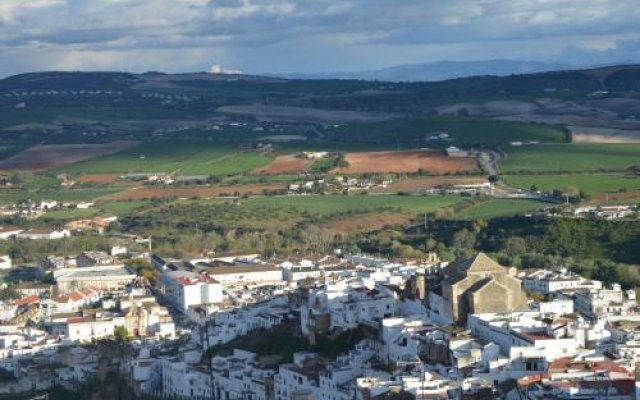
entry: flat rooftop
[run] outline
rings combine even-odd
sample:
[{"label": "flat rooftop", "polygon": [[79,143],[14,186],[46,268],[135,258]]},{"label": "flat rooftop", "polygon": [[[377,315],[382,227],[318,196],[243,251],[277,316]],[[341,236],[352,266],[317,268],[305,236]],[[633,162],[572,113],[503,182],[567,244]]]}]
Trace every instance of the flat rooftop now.
[{"label": "flat rooftop", "polygon": [[59,275],[56,279],[63,279],[67,280],[70,279],[87,278],[108,277],[112,277],[136,275],[135,273],[124,267],[113,268],[100,270],[91,270],[87,268],[74,268],[66,270],[64,274]]}]

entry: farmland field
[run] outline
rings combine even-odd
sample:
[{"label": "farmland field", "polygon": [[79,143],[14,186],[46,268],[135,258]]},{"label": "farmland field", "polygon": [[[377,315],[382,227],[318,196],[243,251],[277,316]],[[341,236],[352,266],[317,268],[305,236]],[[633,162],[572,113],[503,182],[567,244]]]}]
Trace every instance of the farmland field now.
[{"label": "farmland field", "polygon": [[244,105],[240,106],[227,106],[219,107],[216,111],[221,113],[244,116],[253,116],[259,120],[274,121],[298,121],[306,123],[310,122],[323,123],[333,123],[347,121],[380,121],[391,117],[388,115],[382,115],[379,113],[369,113],[350,111],[318,109],[262,105],[258,106],[252,105]]},{"label": "farmland field", "polygon": [[565,172],[606,171],[622,171],[631,166],[640,166],[640,144],[557,144],[555,145],[545,145],[514,147],[507,149],[508,156],[500,165],[500,169],[504,174],[515,173],[538,172],[560,173]]},{"label": "farmland field", "polygon": [[513,199],[491,199],[464,209],[452,218],[461,220],[474,219],[482,219],[503,216],[511,216],[526,213],[542,208],[547,204],[535,200]]},{"label": "farmland field", "polygon": [[118,180],[121,174],[87,174],[79,176],[77,179],[79,183],[84,183],[109,184],[111,184]]},{"label": "farmland field", "polygon": [[119,192],[122,189],[112,188],[95,188],[90,189],[64,189],[39,191],[35,192],[23,190],[14,190],[0,189],[0,204],[12,204],[20,201],[31,200],[35,201],[44,200],[67,201],[71,202],[84,201],[89,201]]},{"label": "farmland field", "polygon": [[178,173],[182,175],[226,175],[247,172],[267,165],[273,158],[252,151],[242,150],[235,146],[221,144],[205,141],[158,141],[145,143],[137,147],[112,155],[82,162],[63,168],[59,168],[59,172],[80,172],[88,174],[137,173]]},{"label": "farmland field", "polygon": [[[250,198],[243,200],[227,200],[219,199],[203,201],[185,200],[176,200],[159,207],[147,208],[144,212],[127,222],[138,225],[138,218],[163,221],[170,214],[170,219],[179,220],[182,226],[195,226],[196,222],[234,229],[240,228],[276,231],[291,228],[302,221],[325,226],[339,233],[351,233],[351,228],[359,226],[358,230],[376,229],[387,223],[402,223],[421,213],[426,213],[464,201],[460,196],[429,196],[367,195],[317,195],[313,196],[267,197]],[[205,214],[210,217],[205,220],[196,219],[192,216]]]},{"label": "farmland field", "polygon": [[470,172],[478,170],[478,165],[476,160],[472,158],[467,158],[449,157],[439,152],[433,151],[425,151],[418,150],[414,151],[388,152],[374,152],[346,153],[345,158],[349,165],[335,170],[338,173],[346,173],[357,174],[371,172],[377,172],[381,173],[388,172],[396,173],[411,172],[415,172],[421,169],[435,175],[458,172]]},{"label": "farmland field", "polygon": [[110,154],[117,153],[135,146],[141,142],[129,141],[120,141],[103,144],[71,144],[49,145],[40,145],[32,147],[14,156],[0,162],[0,170],[19,170],[42,171],[61,167],[81,161],[103,156]]},{"label": "farmland field", "polygon": [[242,207],[254,208],[295,209],[311,213],[326,214],[354,211],[369,211],[382,208],[393,209],[400,211],[414,214],[433,211],[439,208],[453,205],[464,200],[458,196],[410,196],[388,195],[326,195],[322,196],[301,196],[252,198],[242,202]]},{"label": "farmland field", "polygon": [[98,215],[105,216],[114,215],[120,217],[126,216],[132,213],[135,209],[148,204],[148,202],[142,201],[122,201],[120,202],[104,202],[96,204],[96,206],[88,209],[79,209],[75,208],[60,209],[48,212],[47,212],[43,218],[48,219],[68,220],[78,218],[86,218]]},{"label": "farmland field", "polygon": [[347,142],[404,144],[418,141],[424,144],[424,139],[432,134],[446,132],[450,137],[441,144],[443,148],[452,144],[463,146],[470,146],[480,144],[496,145],[508,143],[512,141],[525,141],[536,140],[542,142],[562,143],[566,141],[566,135],[562,128],[554,126],[507,122],[466,118],[438,117],[429,118],[414,118],[398,119],[374,123],[354,122],[346,124],[338,128],[327,130],[326,135],[330,140]]},{"label": "farmland field", "polygon": [[588,194],[593,195],[605,193],[626,192],[636,192],[640,191],[640,177],[634,176],[627,176],[620,174],[567,174],[563,175],[516,175],[504,177],[505,181],[514,186],[524,189],[528,189],[533,185],[537,186],[540,191],[551,191],[555,189],[563,190],[565,188],[570,186],[578,188]]},{"label": "farmland field", "polygon": [[254,184],[252,185],[226,186],[212,187],[184,188],[135,188],[109,196],[104,199],[113,200],[138,200],[154,198],[197,198],[208,199],[217,197],[223,195],[233,196],[235,194],[262,194],[264,190],[279,190],[286,189],[285,185]]},{"label": "farmland field", "polygon": [[277,174],[298,172],[306,170],[310,165],[314,163],[314,160],[310,159],[296,157],[293,155],[281,155],[276,157],[273,161],[263,168],[260,168],[255,172],[267,174]]}]

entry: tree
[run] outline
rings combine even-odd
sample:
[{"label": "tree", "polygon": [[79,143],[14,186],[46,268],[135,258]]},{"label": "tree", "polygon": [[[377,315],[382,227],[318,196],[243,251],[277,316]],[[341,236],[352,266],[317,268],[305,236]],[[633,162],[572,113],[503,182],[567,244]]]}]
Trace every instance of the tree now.
[{"label": "tree", "polygon": [[129,336],[127,328],[124,326],[116,326],[114,329],[114,336],[117,341],[123,343],[128,341],[129,340]]},{"label": "tree", "polygon": [[301,232],[301,239],[305,244],[307,248],[317,253],[326,253],[329,249],[332,242],[333,242],[334,236],[328,229],[320,227],[315,225],[311,225],[305,229]]},{"label": "tree", "polygon": [[21,185],[31,178],[32,178],[33,174],[29,172],[21,171],[16,171],[11,174],[9,178],[9,182],[14,185]]},{"label": "tree", "polygon": [[453,246],[459,249],[474,249],[476,244],[477,239],[475,234],[471,231],[467,229],[463,229],[456,232],[453,236],[452,242]]},{"label": "tree", "polygon": [[0,290],[0,300],[5,301],[11,300],[19,298],[19,295],[13,288],[10,287]]},{"label": "tree", "polygon": [[438,243],[435,239],[431,238],[427,238],[425,242],[425,248],[426,252],[428,252],[432,251],[437,247]]},{"label": "tree", "polygon": [[591,200],[591,195],[587,193],[580,189],[579,196],[582,201],[587,201],[587,202]]},{"label": "tree", "polygon": [[579,195],[579,190],[577,187],[573,186],[568,186],[563,189],[562,193],[565,198],[566,198],[566,202],[569,203],[570,199],[575,197]]},{"label": "tree", "polygon": [[517,236],[513,236],[506,239],[503,251],[511,257],[519,256],[525,253],[527,249],[527,245],[526,241],[521,237]]}]

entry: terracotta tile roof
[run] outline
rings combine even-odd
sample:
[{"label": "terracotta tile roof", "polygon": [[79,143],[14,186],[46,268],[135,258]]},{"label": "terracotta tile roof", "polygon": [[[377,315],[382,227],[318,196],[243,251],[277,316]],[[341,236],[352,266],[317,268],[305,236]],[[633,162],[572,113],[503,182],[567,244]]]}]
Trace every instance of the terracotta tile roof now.
[{"label": "terracotta tile roof", "polygon": [[70,299],[69,296],[63,295],[53,296],[52,300],[58,303],[68,303]]},{"label": "terracotta tile roof", "polygon": [[84,297],[82,293],[78,291],[74,291],[68,296],[75,302],[80,301],[84,299]]},{"label": "terracotta tile roof", "polygon": [[32,295],[16,300],[13,304],[17,306],[22,306],[32,304],[39,302],[39,297],[36,295]]},{"label": "terracotta tile roof", "polygon": [[594,372],[598,371],[602,371],[624,373],[630,373],[627,369],[620,365],[610,360],[594,361],[575,361],[570,358],[566,357],[557,359],[550,364],[548,370],[549,374],[565,372],[569,370],[581,370]]}]

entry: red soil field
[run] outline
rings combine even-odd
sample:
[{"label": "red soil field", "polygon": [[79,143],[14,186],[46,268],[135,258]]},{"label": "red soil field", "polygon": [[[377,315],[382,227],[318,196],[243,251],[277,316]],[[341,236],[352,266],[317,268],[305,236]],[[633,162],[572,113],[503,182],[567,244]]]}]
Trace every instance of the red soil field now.
[{"label": "red soil field", "polygon": [[121,174],[90,174],[86,175],[83,175],[77,178],[78,182],[83,183],[111,184],[118,180]]},{"label": "red soil field", "polygon": [[41,171],[49,170],[89,159],[117,153],[137,145],[141,142],[135,141],[117,141],[115,142],[100,144],[72,144],[38,145],[30,148],[14,156],[0,162],[0,171],[5,170],[18,170]]},{"label": "red soil field", "polygon": [[608,200],[609,202],[616,201],[622,201],[635,200],[640,199],[640,192],[625,192],[621,193],[615,193],[605,194],[597,194],[592,196],[592,202],[604,202]]},{"label": "red soil field", "polygon": [[205,199],[218,197],[224,194],[233,196],[234,193],[245,194],[262,194],[264,190],[273,190],[286,189],[286,185],[244,185],[242,186],[227,186],[203,188],[136,188],[104,197],[101,199],[112,200],[139,200],[149,198],[200,198]]},{"label": "red soil field", "polygon": [[432,174],[436,175],[459,172],[474,171],[478,169],[478,165],[477,160],[473,158],[449,157],[438,152],[432,151],[412,150],[414,151],[347,153],[345,157],[350,166],[336,169],[334,172],[352,174],[365,173],[369,172],[374,173],[382,173],[386,172],[395,173],[400,173],[415,172],[420,168]]},{"label": "red soil field", "polygon": [[294,155],[280,155],[274,159],[271,163],[264,167],[256,170],[257,173],[268,174],[279,174],[287,172],[298,172],[306,170],[315,160],[295,157]]}]

